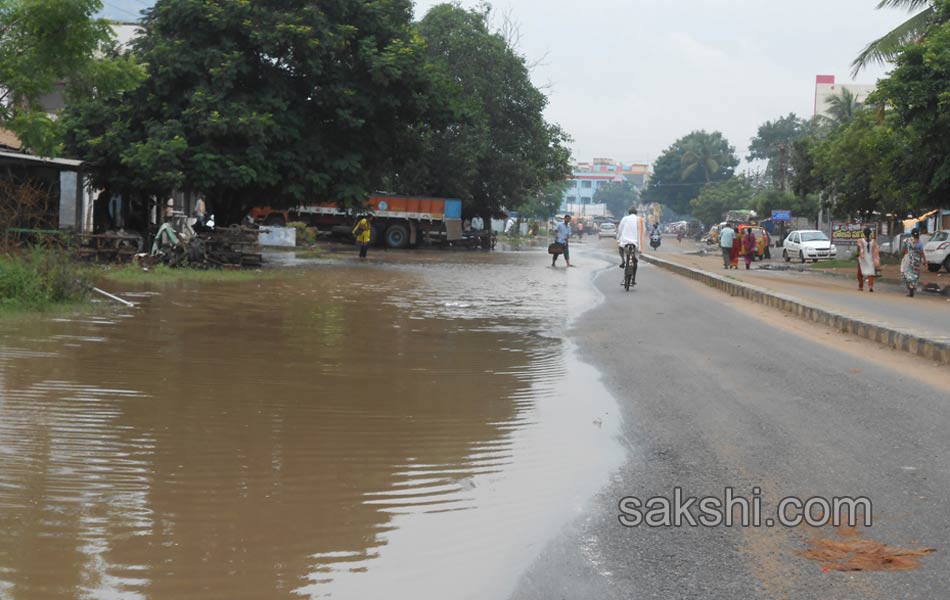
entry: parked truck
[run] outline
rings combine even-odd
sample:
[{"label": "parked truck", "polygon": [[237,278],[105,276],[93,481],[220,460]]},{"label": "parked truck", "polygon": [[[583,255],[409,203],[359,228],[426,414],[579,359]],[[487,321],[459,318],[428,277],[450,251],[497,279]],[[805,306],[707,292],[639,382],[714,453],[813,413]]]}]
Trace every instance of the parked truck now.
[{"label": "parked truck", "polygon": [[[372,195],[366,203],[364,212],[373,214],[373,242],[381,242],[391,248],[405,248],[422,243],[440,243],[461,241],[463,237],[461,214],[462,210],[462,200],[404,196]],[[359,213],[342,209],[335,203],[321,203],[280,210],[262,207],[252,209],[251,215],[255,222],[267,226],[282,226],[295,221],[303,222],[320,230],[343,236],[349,236]]]}]

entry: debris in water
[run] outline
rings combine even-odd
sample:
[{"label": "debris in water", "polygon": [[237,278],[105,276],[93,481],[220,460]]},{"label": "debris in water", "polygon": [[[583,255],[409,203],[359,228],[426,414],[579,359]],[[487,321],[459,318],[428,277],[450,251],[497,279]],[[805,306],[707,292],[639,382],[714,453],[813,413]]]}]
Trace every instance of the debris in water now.
[{"label": "debris in water", "polygon": [[820,563],[823,567],[822,571],[888,571],[913,570],[920,567],[919,559],[929,554],[936,552],[936,548],[920,548],[914,549],[889,546],[885,544],[864,538],[859,530],[852,529],[838,529],[840,539],[822,538],[813,539],[806,542],[810,549],[800,552],[803,557]]}]

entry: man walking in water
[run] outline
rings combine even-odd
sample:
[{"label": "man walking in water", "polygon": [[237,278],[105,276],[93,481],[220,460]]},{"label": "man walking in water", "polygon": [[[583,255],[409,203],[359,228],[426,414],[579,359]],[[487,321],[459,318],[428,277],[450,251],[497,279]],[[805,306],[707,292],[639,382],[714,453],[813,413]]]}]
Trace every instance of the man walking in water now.
[{"label": "man walking in water", "polygon": [[634,267],[632,279],[634,284],[636,279],[637,255],[641,248],[641,241],[646,238],[644,219],[638,216],[636,206],[631,206],[628,211],[628,215],[623,218],[618,226],[617,237],[621,260],[620,267],[625,268],[625,247],[629,244],[636,246],[631,258],[634,262]]},{"label": "man walking in water", "polygon": [[[573,235],[570,224],[571,220],[571,215],[565,215],[563,221],[557,224],[555,233],[556,239],[555,241],[563,246],[563,253],[565,261],[568,267],[572,267],[569,257],[569,238]],[[552,267],[556,266],[558,254],[554,254],[552,257]]]}]

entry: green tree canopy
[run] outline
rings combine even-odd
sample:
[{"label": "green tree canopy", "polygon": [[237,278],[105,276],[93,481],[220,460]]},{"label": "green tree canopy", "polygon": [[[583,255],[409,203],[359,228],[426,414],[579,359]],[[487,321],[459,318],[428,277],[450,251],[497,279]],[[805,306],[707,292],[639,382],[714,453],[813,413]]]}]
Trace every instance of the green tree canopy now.
[{"label": "green tree canopy", "polygon": [[411,0],[381,0],[370,3],[341,0],[293,5],[277,0],[223,3],[207,0],[160,0],[144,14],[144,34],[136,40],[135,53],[148,67],[148,78],[133,91],[77,106],[70,116],[72,148],[101,168],[99,186],[141,193],[165,193],[174,188],[205,192],[218,214],[232,221],[249,205],[264,203],[279,206],[301,201],[332,200],[356,204],[379,186],[409,137],[406,133],[425,113],[429,83],[424,74],[424,46],[411,27]]},{"label": "green tree canopy", "polygon": [[706,224],[720,223],[726,212],[732,210],[740,210],[753,209],[755,192],[752,182],[748,177],[738,176],[729,179],[706,184],[699,195],[690,202],[691,208],[691,214]]},{"label": "green tree canopy", "polygon": [[434,82],[434,110],[421,128],[423,148],[402,177],[401,186],[419,193],[463,198],[469,208],[481,213],[494,213],[503,207],[514,208],[544,193],[549,183],[563,180],[569,172],[569,152],[564,145],[569,137],[557,126],[546,122],[542,115],[548,99],[532,83],[524,57],[511,47],[500,33],[490,31],[488,5],[478,10],[466,10],[455,4],[443,4],[432,7],[418,25],[418,31],[426,43],[428,60]]},{"label": "green tree canopy", "polygon": [[627,214],[628,209],[633,205],[639,203],[639,194],[635,186],[627,181],[622,182],[611,182],[595,191],[593,198],[594,203],[601,203],[605,204],[607,209],[616,217],[620,218]]},{"label": "green tree canopy", "polygon": [[906,205],[906,197],[902,194],[895,195],[894,176],[892,159],[896,159],[903,144],[904,132],[891,126],[890,120],[882,121],[873,113],[865,111],[845,126],[839,127],[813,149],[812,154],[814,161],[812,173],[821,184],[835,214],[839,216],[864,214],[874,211],[885,211],[898,210]]},{"label": "green tree canopy", "polygon": [[694,131],[678,140],[659,156],[653,166],[653,172],[648,186],[643,195],[644,201],[661,203],[668,206],[678,213],[685,213],[689,211],[690,201],[696,197],[706,184],[726,180],[732,177],[739,161],[735,154],[735,150],[719,132]]},{"label": "green tree canopy", "polygon": [[933,4],[933,23],[928,34],[921,42],[906,46],[896,59],[896,67],[887,78],[879,82],[878,90],[873,97],[886,103],[888,122],[900,135],[890,151],[881,155],[893,176],[890,182],[891,194],[902,199],[898,204],[900,210],[945,206],[950,195],[950,0],[935,0]]},{"label": "green tree canopy", "polygon": [[810,130],[809,122],[791,113],[774,121],[768,121],[759,127],[757,134],[751,141],[747,160],[767,160],[766,176],[772,187],[784,191],[790,188],[793,171],[792,155],[794,150],[794,142],[804,137]]},{"label": "green tree canopy", "polygon": [[822,116],[822,123],[831,127],[840,127],[849,123],[864,109],[864,105],[857,98],[855,94],[846,88],[842,88],[840,93],[832,96],[826,100],[828,116]]},{"label": "green tree canopy", "polygon": [[923,40],[934,25],[938,16],[937,3],[933,0],[880,0],[876,8],[901,8],[916,13],[893,30],[867,45],[852,64],[852,73],[855,77],[864,68],[870,64],[875,63],[883,64],[893,60],[903,49],[907,45]]},{"label": "green tree canopy", "polygon": [[[61,129],[57,120],[45,111],[40,102],[45,95],[58,91],[73,98],[97,88],[110,89],[127,84],[130,77],[134,78],[136,70],[134,64],[122,61],[110,65],[102,54],[108,54],[113,38],[108,22],[93,17],[102,7],[100,0],[0,0],[0,125],[16,133],[26,148],[43,155],[56,155],[61,149]],[[100,54],[97,66],[96,53]]]},{"label": "green tree canopy", "polygon": [[563,202],[564,194],[567,189],[569,184],[569,180],[557,180],[547,184],[542,192],[534,194],[521,207],[521,212],[529,217],[544,218],[549,218],[555,215]]}]

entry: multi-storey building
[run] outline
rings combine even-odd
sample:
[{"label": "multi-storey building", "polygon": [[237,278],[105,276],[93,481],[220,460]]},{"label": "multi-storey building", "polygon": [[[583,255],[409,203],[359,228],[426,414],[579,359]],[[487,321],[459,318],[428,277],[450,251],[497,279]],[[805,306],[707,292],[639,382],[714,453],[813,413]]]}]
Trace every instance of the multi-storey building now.
[{"label": "multi-storey building", "polygon": [[595,158],[592,162],[577,163],[574,167],[561,209],[562,211],[593,216],[606,216],[606,208],[605,204],[594,204],[594,196],[598,190],[612,182],[631,182],[638,191],[644,188],[649,179],[649,165],[644,163],[622,163],[609,158]]}]

